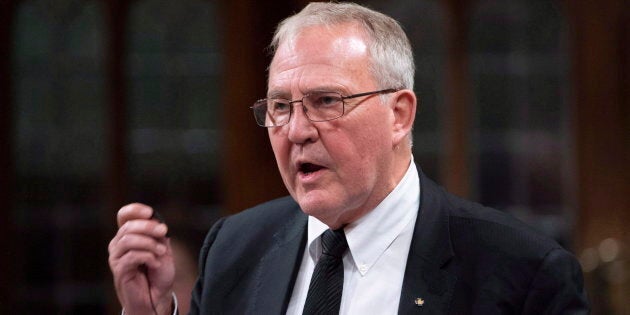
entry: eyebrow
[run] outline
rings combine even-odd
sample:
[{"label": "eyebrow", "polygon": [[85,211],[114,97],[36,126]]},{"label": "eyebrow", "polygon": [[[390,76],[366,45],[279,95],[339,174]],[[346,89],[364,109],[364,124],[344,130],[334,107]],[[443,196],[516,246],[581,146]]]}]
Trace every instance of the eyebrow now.
[{"label": "eyebrow", "polygon": [[[328,86],[321,86],[307,90],[302,94],[304,95],[316,92],[333,92],[338,93],[342,95],[349,95],[347,91],[343,90],[338,87]],[[282,99],[291,100],[291,96],[290,93],[286,93],[278,90],[279,91],[272,91],[268,92],[267,97],[265,97],[269,99],[276,98]]]},{"label": "eyebrow", "polygon": [[272,99],[277,98],[290,100],[290,93],[286,93],[281,91],[270,91],[272,92],[268,92],[266,98],[268,99]]}]

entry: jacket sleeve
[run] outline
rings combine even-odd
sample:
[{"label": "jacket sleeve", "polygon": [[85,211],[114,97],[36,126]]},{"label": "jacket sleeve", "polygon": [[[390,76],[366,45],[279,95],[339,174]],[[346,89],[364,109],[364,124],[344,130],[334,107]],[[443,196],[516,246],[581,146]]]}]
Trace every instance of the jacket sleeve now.
[{"label": "jacket sleeve", "polygon": [[531,283],[529,289],[523,308],[523,314],[589,314],[589,305],[583,285],[583,278],[581,268],[575,257],[562,248],[554,248],[545,257],[541,263],[536,274]]},{"label": "jacket sleeve", "polygon": [[202,298],[205,267],[206,260],[211,247],[215,240],[223,224],[225,219],[222,218],[214,224],[206,236],[199,255],[199,263],[198,277],[195,285],[192,292],[189,315],[196,315],[200,314],[201,296]]}]

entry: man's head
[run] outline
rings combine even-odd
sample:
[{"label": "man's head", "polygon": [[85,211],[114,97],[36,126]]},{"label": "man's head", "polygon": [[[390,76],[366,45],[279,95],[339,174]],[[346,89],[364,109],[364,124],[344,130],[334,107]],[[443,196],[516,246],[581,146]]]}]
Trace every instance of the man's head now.
[{"label": "man's head", "polygon": [[274,53],[281,44],[293,41],[302,30],[314,26],[333,26],[348,23],[356,23],[365,34],[370,43],[368,50],[370,58],[370,71],[382,89],[392,87],[413,90],[414,82],[415,66],[411,46],[407,37],[397,21],[383,14],[353,3],[335,3],[315,2],[309,4],[300,12],[286,19],[279,24],[270,46]]},{"label": "man's head", "polygon": [[[409,164],[411,156],[410,134],[415,115],[416,99],[413,91],[413,61],[409,42],[399,25],[389,17],[354,4],[312,3],[299,13],[282,22],[273,40],[274,56],[269,69],[268,99],[303,100],[307,96],[322,92],[330,92],[345,96],[387,89],[394,91],[338,100],[341,116],[331,120],[313,122],[316,109],[307,107],[311,102],[273,103],[293,107],[289,120],[285,125],[268,128],[269,136],[282,178],[287,188],[304,212],[321,220],[333,229],[355,221],[380,203],[401,179]],[[327,104],[335,98],[326,97],[322,102]]]}]

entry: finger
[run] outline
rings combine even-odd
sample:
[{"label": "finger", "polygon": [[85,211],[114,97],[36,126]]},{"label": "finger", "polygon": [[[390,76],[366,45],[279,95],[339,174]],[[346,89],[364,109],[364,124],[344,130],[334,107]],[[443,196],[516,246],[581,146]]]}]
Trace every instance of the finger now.
[{"label": "finger", "polygon": [[122,225],[117,233],[121,235],[128,234],[142,234],[153,237],[157,238],[161,238],[165,237],[168,231],[168,227],[166,224],[158,222],[154,220],[134,220],[128,221]]},{"label": "finger", "polygon": [[125,223],[117,232],[110,242],[108,248],[111,252],[113,246],[117,246],[117,244],[125,235],[134,234],[142,235],[148,237],[158,240],[166,238],[168,231],[168,227],[164,224],[151,220],[133,220]]},{"label": "finger", "polygon": [[146,252],[150,252],[157,257],[157,256],[161,256],[167,253],[167,246],[166,239],[157,239],[140,234],[126,234],[116,241],[112,240],[109,247],[109,251],[111,259],[118,259],[129,252],[135,252],[139,251]]},{"label": "finger", "polygon": [[123,275],[127,275],[131,276],[139,272],[143,272],[139,268],[140,266],[145,265],[149,268],[154,269],[159,269],[162,265],[161,261],[152,253],[144,251],[130,251],[118,259],[110,262],[114,274]]},{"label": "finger", "polygon": [[[168,230],[167,225],[150,220],[135,220],[126,222],[120,229],[108,245],[109,256],[114,259],[118,259],[128,251],[133,250],[144,250],[153,251],[158,255],[162,255],[162,246],[158,246],[159,242],[166,246],[165,240],[167,239],[165,236]],[[121,240],[124,240],[121,244]]]},{"label": "finger", "polygon": [[139,203],[133,203],[125,206],[120,209],[117,214],[117,221],[119,228],[126,222],[130,220],[143,219],[150,219],[154,210],[149,206]]}]

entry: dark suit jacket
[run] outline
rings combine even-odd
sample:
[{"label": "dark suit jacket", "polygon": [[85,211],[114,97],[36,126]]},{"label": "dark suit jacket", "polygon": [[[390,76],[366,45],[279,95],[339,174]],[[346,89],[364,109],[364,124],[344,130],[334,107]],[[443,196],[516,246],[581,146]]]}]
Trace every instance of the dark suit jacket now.
[{"label": "dark suit jacket", "polygon": [[[406,268],[399,308],[399,314],[586,314],[588,305],[583,288],[581,269],[574,257],[555,242],[536,233],[522,223],[503,213],[450,195],[421,173],[421,203]],[[301,261],[307,237],[307,217],[289,196],[266,203],[219,221],[211,228],[201,249],[199,278],[193,291],[191,314],[285,314]],[[415,305],[416,298],[424,299],[424,306]]]}]

